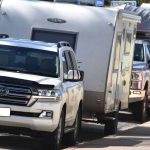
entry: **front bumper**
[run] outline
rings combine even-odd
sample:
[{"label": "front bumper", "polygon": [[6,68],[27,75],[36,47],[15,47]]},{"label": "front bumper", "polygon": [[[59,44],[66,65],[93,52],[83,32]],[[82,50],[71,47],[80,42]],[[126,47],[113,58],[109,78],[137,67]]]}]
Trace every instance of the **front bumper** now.
[{"label": "front bumper", "polygon": [[129,101],[129,103],[140,101],[142,101],[144,98],[145,94],[145,90],[130,90]]},{"label": "front bumper", "polygon": [[[38,100],[35,104],[30,107],[8,105],[2,104],[0,104],[0,108],[10,107],[11,109],[12,115],[9,117],[0,117],[0,125],[3,126],[16,127],[20,127],[27,128],[32,130],[39,131],[53,132],[57,128],[61,111],[61,103],[60,101],[56,102],[52,102],[40,101]],[[53,116],[52,118],[48,117],[44,117],[40,118],[39,115],[44,111],[49,111],[53,112]],[[38,116],[34,115],[30,116],[26,114],[39,114]]]}]

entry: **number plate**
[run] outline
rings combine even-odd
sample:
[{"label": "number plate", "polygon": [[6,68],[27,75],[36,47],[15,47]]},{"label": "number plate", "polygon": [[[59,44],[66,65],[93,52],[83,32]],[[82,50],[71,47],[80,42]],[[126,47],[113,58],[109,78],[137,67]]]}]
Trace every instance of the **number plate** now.
[{"label": "number plate", "polygon": [[10,117],[10,110],[11,112],[10,108],[0,108],[0,117]]}]

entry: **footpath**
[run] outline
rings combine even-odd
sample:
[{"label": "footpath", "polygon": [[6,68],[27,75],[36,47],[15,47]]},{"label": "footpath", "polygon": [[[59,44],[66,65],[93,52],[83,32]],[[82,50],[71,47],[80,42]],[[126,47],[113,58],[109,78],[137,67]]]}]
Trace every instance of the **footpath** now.
[{"label": "footpath", "polygon": [[120,133],[118,135],[114,135],[108,136],[103,138],[88,142],[89,143],[81,144],[71,148],[67,148],[66,150],[150,150],[150,121],[143,124],[137,126],[133,128]]}]

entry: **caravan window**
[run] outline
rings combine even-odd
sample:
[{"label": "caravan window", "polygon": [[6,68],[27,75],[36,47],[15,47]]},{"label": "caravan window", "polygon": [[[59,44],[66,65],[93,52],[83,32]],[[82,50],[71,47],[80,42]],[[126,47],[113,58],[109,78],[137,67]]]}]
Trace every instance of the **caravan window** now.
[{"label": "caravan window", "polygon": [[69,42],[70,45],[73,49],[75,52],[76,45],[77,33],[65,31],[61,31],[49,30],[43,29],[33,28],[32,35],[31,39],[35,41],[41,41],[53,43],[57,43],[61,41],[65,41]]}]

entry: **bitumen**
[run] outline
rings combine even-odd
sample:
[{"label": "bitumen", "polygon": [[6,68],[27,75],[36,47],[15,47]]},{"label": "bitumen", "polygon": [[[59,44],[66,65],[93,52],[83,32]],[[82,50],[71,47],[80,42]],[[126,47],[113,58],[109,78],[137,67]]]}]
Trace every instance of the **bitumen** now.
[{"label": "bitumen", "polygon": [[65,149],[68,150],[150,150],[150,121],[149,121],[132,128],[131,128],[122,132],[120,132],[116,135],[112,135],[102,138],[87,142],[88,143],[80,143],[80,144],[70,148]]}]

